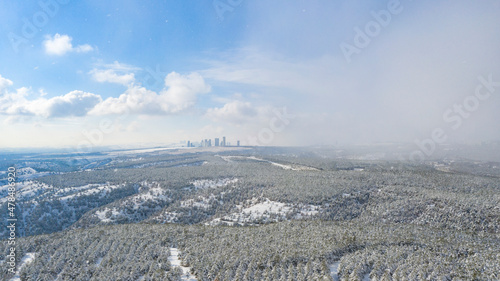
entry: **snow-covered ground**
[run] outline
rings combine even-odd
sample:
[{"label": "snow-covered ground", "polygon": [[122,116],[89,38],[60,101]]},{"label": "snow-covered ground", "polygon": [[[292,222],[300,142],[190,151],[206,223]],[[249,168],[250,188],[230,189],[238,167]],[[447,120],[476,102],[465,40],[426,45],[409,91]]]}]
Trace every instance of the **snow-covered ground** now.
[{"label": "snow-covered ground", "polygon": [[[333,262],[330,266],[329,264],[330,274],[331,276],[334,281],[339,281],[340,279],[338,275],[338,271],[340,263],[340,261],[335,261],[337,262]],[[368,273],[364,275],[362,281],[370,281],[369,273]]]},{"label": "snow-covered ground", "polygon": [[190,268],[181,265],[181,261],[179,258],[179,250],[176,248],[170,248],[170,255],[168,259],[168,260],[173,267],[179,267],[182,271],[183,273],[181,277],[181,280],[186,281],[197,281],[197,278],[190,273]]},{"label": "snow-covered ground", "polygon": [[25,175],[36,174],[37,172],[36,170],[30,167],[26,167],[24,168],[20,168],[16,170],[16,175],[18,176]]},{"label": "snow-covered ground", "polygon": [[24,266],[33,261],[35,257],[35,253],[26,253],[26,254],[21,260],[20,264],[19,264],[16,272],[15,275],[10,281],[20,281],[20,273]]},{"label": "snow-covered ground", "polygon": [[292,165],[283,164],[267,160],[252,156],[250,157],[246,157],[249,159],[255,160],[257,161],[266,162],[286,170],[292,170],[296,171],[307,170],[313,170],[317,171],[318,169],[312,167],[308,167],[308,166],[294,164]]},{"label": "snow-covered ground", "polygon": [[[27,180],[33,179],[47,175],[51,174],[51,172],[39,172],[33,168],[31,167],[22,167],[24,168],[20,168],[16,169],[17,182],[21,182]],[[0,175],[0,180],[6,180],[6,178],[7,172],[1,170]]]},{"label": "snow-covered ground", "polygon": [[[28,180],[26,181],[19,182],[16,184],[17,190],[17,195],[18,199],[27,200],[33,199],[38,196],[45,194],[48,192],[52,193],[50,195],[63,201],[79,196],[90,195],[103,192],[103,195],[112,190],[123,187],[123,185],[95,184],[90,184],[82,186],[63,188],[55,190],[53,186],[42,183],[35,181]],[[0,187],[0,192],[6,192],[8,188],[8,184]],[[6,202],[7,198],[1,198],[0,203]]]},{"label": "snow-covered ground", "polygon": [[182,214],[177,212],[164,212],[160,215],[155,216],[155,219],[164,223],[175,223],[177,220]]},{"label": "snow-covered ground", "polygon": [[[180,202],[181,207],[192,208],[192,207],[196,207],[205,209],[209,209],[212,205],[210,203],[217,199],[216,198],[215,195],[211,194],[208,198],[203,196],[199,196],[194,199],[188,199]],[[223,204],[222,200],[221,202],[217,203]]]},{"label": "snow-covered ground", "polygon": [[222,187],[239,182],[237,178],[221,178],[223,179],[212,180],[208,179],[196,180],[192,182],[193,186],[197,189],[216,188]]},{"label": "snow-covered ground", "polygon": [[150,188],[140,193],[132,196],[131,196],[121,201],[120,205],[112,208],[107,207],[101,210],[95,211],[94,215],[102,222],[107,223],[112,222],[118,219],[127,217],[128,215],[124,212],[125,208],[134,210],[138,210],[144,208],[152,208],[149,206],[158,206],[157,209],[160,210],[162,204],[172,200],[168,195],[168,190],[161,188],[158,183],[143,182],[141,184],[142,188]]},{"label": "snow-covered ground", "polygon": [[[110,192],[114,189],[116,189],[124,187],[124,184],[117,185],[101,184],[91,184],[83,186],[71,188],[71,191],[80,190],[82,191],[74,193],[73,194],[60,197],[59,199],[63,201],[71,199],[80,196],[84,196],[91,195],[99,193],[102,193],[103,196],[108,193]],[[59,192],[55,193],[58,194]]]},{"label": "snow-covered ground", "polygon": [[[33,181],[20,181],[16,183],[16,188],[17,192],[16,196],[18,200],[28,200],[32,198],[40,195],[48,191],[53,190],[53,187],[48,185]],[[7,193],[9,185],[4,185],[0,187],[0,193]],[[0,199],[0,203],[6,202],[8,198],[6,196]]]},{"label": "snow-covered ground", "polygon": [[318,169],[311,167],[302,165],[294,164],[291,165],[279,163],[264,159],[253,156],[246,157],[244,156],[220,156],[222,159],[228,162],[232,162],[232,159],[247,159],[262,162],[270,163],[271,165],[279,167],[286,170],[302,171],[306,170],[313,171],[317,171]]},{"label": "snow-covered ground", "polygon": [[250,223],[267,222],[272,222],[285,220],[289,217],[299,219],[309,216],[312,216],[318,214],[321,208],[321,206],[301,204],[290,204],[269,200],[268,198],[260,199],[255,198],[242,204],[236,206],[240,211],[218,218],[216,218],[211,221],[206,223],[206,225],[213,225],[226,224],[230,225]]},{"label": "snow-covered ground", "polygon": [[334,281],[338,281],[339,280],[338,273],[338,268],[340,263],[341,262],[337,261],[333,263],[329,266],[331,276]]},{"label": "snow-covered ground", "polygon": [[125,215],[122,212],[116,208],[112,208],[112,209],[106,207],[102,210],[99,211],[95,211],[95,215],[100,219],[100,221],[107,223],[107,222],[111,222]]}]

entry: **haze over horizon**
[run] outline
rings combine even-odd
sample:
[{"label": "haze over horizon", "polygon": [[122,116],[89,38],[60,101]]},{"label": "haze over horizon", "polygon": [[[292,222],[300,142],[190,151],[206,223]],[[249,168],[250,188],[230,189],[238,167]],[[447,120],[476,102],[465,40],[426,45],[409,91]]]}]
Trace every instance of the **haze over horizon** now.
[{"label": "haze over horizon", "polygon": [[467,1],[328,1],[206,1],[122,2],[41,0],[25,3],[0,1],[0,24],[2,28],[0,46],[0,148],[25,147],[75,147],[79,145],[103,146],[148,143],[173,143],[226,136],[231,141],[241,140],[242,145],[303,145],[399,142],[411,143],[427,139],[436,139],[448,143],[477,143],[500,140],[499,122],[500,118],[500,32],[500,0],[475,2]]}]

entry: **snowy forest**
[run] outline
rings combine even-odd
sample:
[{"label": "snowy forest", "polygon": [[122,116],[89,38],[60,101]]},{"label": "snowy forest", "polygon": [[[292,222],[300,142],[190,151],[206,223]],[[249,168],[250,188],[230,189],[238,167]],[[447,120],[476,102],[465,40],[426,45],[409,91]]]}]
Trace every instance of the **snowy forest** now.
[{"label": "snowy forest", "polygon": [[[98,153],[79,158],[69,155],[33,156],[17,162],[17,209],[16,274],[7,270],[9,250],[8,230],[4,225],[0,230],[2,248],[0,252],[1,280],[112,280],[451,280],[500,280],[500,163],[448,158],[416,163],[369,157],[315,148],[242,148],[158,150],[128,153]],[[0,216],[7,219],[8,203],[6,199],[8,184],[0,174]],[[4,159],[0,166],[7,166],[12,159]]]}]

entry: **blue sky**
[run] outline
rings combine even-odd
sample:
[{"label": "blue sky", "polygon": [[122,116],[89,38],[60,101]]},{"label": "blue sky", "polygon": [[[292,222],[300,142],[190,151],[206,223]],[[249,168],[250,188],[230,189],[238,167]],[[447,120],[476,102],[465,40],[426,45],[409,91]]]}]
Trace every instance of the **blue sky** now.
[{"label": "blue sky", "polygon": [[[500,32],[500,0],[475,1],[262,1],[234,0],[196,1],[92,1],[43,0],[23,2],[0,1],[0,113],[1,147],[89,147],[105,145],[162,144],[226,136],[232,141],[241,140],[243,144],[276,145],[300,145],[340,143],[413,142],[431,137],[433,129],[444,129],[448,142],[480,142],[500,139],[499,120],[500,88],[495,92],[496,81],[500,81]],[[485,91],[480,100],[474,93],[479,86]],[[494,86],[480,85],[490,78]]]}]

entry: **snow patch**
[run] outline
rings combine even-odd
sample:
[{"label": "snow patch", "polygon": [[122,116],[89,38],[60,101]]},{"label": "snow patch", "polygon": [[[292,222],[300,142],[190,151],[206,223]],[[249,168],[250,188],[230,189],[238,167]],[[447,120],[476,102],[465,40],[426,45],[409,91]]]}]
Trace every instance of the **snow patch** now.
[{"label": "snow patch", "polygon": [[173,212],[165,212],[161,215],[156,217],[156,220],[165,223],[175,223],[177,220],[179,216],[180,218],[181,213]]},{"label": "snow patch", "polygon": [[105,223],[114,221],[115,220],[124,215],[123,214],[122,212],[117,210],[116,208],[110,209],[106,207],[106,208],[100,211],[96,211],[95,214],[100,220],[101,222],[105,222]]},{"label": "snow patch", "polygon": [[36,170],[30,167],[24,167],[26,168],[21,168],[16,170],[16,173],[18,176],[23,175],[29,175],[36,174],[37,172]]},{"label": "snow patch", "polygon": [[[16,183],[17,193],[18,200],[25,201],[36,197],[53,190],[53,187],[45,184],[34,181],[26,180],[28,181],[20,181]],[[4,185],[0,187],[0,193],[7,193],[9,185]],[[7,201],[7,196],[1,196],[0,203],[3,203]]]},{"label": "snow patch", "polygon": [[[59,200],[63,201],[75,198],[75,197],[92,195],[100,193],[104,196],[108,193],[115,189],[124,187],[124,184],[117,185],[99,184],[90,184],[85,186],[75,187],[69,188],[69,191],[67,188],[60,191],[56,192],[56,195],[60,195]],[[63,196],[65,191],[68,192],[75,192],[72,194]]]},{"label": "snow patch", "polygon": [[27,253],[21,260],[21,261],[15,274],[15,276],[9,281],[20,281],[20,273],[24,266],[30,263],[34,260],[35,256],[35,253]]},{"label": "snow patch", "polygon": [[331,276],[334,281],[338,281],[339,279],[338,274],[338,270],[340,263],[340,261],[337,261],[329,265],[330,273]]},{"label": "snow patch", "polygon": [[170,248],[170,255],[168,258],[168,260],[173,267],[179,267],[182,271],[181,280],[188,281],[197,281],[197,278],[190,273],[191,268],[190,267],[186,267],[181,265],[181,261],[179,258],[179,250],[176,248]]},{"label": "snow patch", "polygon": [[300,204],[288,204],[270,200],[267,198],[263,199],[265,200],[254,198],[241,205],[236,206],[240,211],[222,217],[213,219],[209,222],[205,223],[205,225],[217,225],[224,224],[232,226],[236,224],[240,225],[264,222],[264,223],[282,221],[288,218],[301,219],[308,216],[312,216],[318,214],[321,208],[321,206]]},{"label": "snow patch", "polygon": [[221,179],[213,180],[206,179],[200,180],[196,180],[190,183],[197,189],[217,188],[226,186],[232,184],[234,184],[238,182],[238,178],[231,179],[233,178],[225,178]]}]

